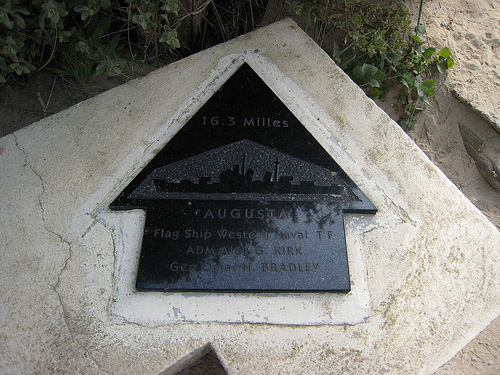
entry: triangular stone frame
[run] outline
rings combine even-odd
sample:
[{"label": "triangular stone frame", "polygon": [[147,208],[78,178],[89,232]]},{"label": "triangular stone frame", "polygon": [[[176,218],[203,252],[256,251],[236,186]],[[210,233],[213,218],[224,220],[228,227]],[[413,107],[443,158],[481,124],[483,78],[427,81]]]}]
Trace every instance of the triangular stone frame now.
[{"label": "triangular stone frame", "polygon": [[[239,68],[148,164],[111,205],[116,210],[144,209],[147,213],[137,277],[137,289],[143,291],[271,292],[350,292],[350,281],[343,220],[344,212],[370,214],[377,210],[364,194],[276,95],[246,62]],[[301,252],[299,257],[273,256],[272,240],[217,240],[215,232],[222,227],[238,231],[255,230],[261,232],[300,231],[308,240],[284,241],[281,246]],[[241,210],[281,212],[286,218],[249,219],[244,223],[240,220],[206,219],[200,212],[205,211],[211,215],[221,209],[225,211]],[[198,240],[186,239],[175,230],[186,226],[210,234],[211,240],[202,243]],[[233,246],[237,248],[248,246],[249,256],[238,256],[218,254]],[[175,232],[176,240],[169,240],[157,235],[158,228]],[[246,164],[250,169],[252,182],[247,181],[245,163],[241,164],[241,155],[245,155]],[[193,253],[201,245],[211,252],[202,257]],[[234,267],[229,271],[212,273],[212,268]],[[217,182],[224,170],[228,185]],[[183,166],[165,175],[165,170],[177,165]],[[208,124],[214,113],[218,126]],[[269,127],[262,128],[259,123],[267,120]],[[325,212],[329,212],[328,224],[324,224]],[[271,117],[277,122],[279,126],[271,126]],[[249,120],[257,122],[253,126],[244,123]],[[205,175],[203,184],[199,185],[199,177]],[[268,173],[268,182],[264,181],[264,172]],[[233,126],[223,125],[231,120]],[[220,189],[231,189],[225,194]],[[282,170],[281,176],[272,176]],[[200,157],[209,159],[196,162]],[[234,169],[235,164],[239,165],[237,173]],[[232,159],[222,163],[223,158]],[[184,270],[174,269],[180,265]],[[193,254],[185,253],[190,248]],[[170,188],[176,192],[167,193]],[[288,215],[295,216],[295,222]]]},{"label": "triangular stone frame", "polygon": [[[123,164],[121,181],[108,195],[108,199],[94,212],[98,219],[115,228],[114,240],[116,257],[115,270],[115,296],[111,311],[118,316],[137,323],[162,324],[183,321],[201,322],[208,321],[304,325],[345,324],[355,324],[365,321],[370,315],[370,306],[365,267],[358,244],[355,240],[348,246],[349,268],[353,286],[348,294],[333,294],[319,293],[307,296],[295,293],[276,294],[268,293],[258,295],[233,293],[221,295],[198,293],[189,294],[189,302],[185,299],[186,293],[164,293],[154,294],[135,291],[135,280],[145,216],[143,211],[113,212],[107,208],[123,189],[166,144],[243,63],[247,63],[264,81],[328,153],[336,160],[350,158],[343,146],[335,141],[324,127],[323,123],[335,124],[335,120],[319,107],[311,97],[257,50],[224,56],[210,75],[180,107],[152,138],[148,147],[139,153],[133,152]],[[348,165],[338,163],[345,172],[356,180],[357,186],[370,185],[368,175],[354,162]],[[251,311],[245,311],[244,305],[252,306]],[[358,223],[360,233],[364,230]],[[292,310],[301,311],[296,315]]]}]

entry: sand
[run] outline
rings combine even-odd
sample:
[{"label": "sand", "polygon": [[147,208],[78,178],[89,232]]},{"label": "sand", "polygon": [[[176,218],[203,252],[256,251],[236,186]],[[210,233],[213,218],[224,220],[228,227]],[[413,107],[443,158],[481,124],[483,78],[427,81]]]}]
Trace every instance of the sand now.
[{"label": "sand", "polygon": [[496,0],[460,0],[440,1],[432,0],[424,3],[423,22],[426,27],[430,41],[444,47],[448,46],[454,53],[456,65],[450,72],[447,82],[447,86],[466,102],[470,103],[496,126],[497,130],[500,131],[500,102],[499,98],[500,88],[500,2]]}]

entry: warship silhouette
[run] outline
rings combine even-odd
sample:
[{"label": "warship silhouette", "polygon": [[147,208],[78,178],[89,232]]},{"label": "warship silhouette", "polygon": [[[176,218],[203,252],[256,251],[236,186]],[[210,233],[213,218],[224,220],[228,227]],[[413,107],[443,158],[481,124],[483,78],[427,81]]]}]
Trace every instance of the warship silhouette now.
[{"label": "warship silhouette", "polygon": [[265,171],[262,181],[254,180],[254,170],[250,168],[246,169],[246,153],[243,153],[240,164],[234,164],[232,169],[226,169],[219,174],[219,182],[213,182],[211,177],[199,176],[197,182],[187,179],[181,179],[177,182],[170,182],[160,179],[153,179],[154,188],[158,192],[174,193],[178,192],[211,193],[251,193],[274,194],[318,194],[341,195],[344,191],[344,186],[340,184],[336,184],[332,186],[319,186],[315,185],[315,181],[301,181],[297,184],[293,184],[293,176],[279,176],[279,169],[280,162],[278,158],[273,162],[275,166],[274,173],[269,171]]}]

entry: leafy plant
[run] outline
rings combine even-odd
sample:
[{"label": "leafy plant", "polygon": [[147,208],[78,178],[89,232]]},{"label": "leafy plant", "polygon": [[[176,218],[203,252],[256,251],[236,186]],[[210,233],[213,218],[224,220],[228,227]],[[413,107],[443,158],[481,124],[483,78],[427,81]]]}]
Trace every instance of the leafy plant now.
[{"label": "leafy plant", "polygon": [[360,64],[355,60],[353,64],[353,68],[350,74],[354,81],[366,90],[367,94],[373,98],[379,98],[384,99],[388,90],[398,84],[404,89],[400,97],[402,108],[399,123],[404,129],[408,130],[412,128],[416,121],[416,115],[423,110],[422,104],[430,105],[429,98],[436,93],[435,80],[431,78],[437,72],[443,74],[454,65],[450,49],[446,47],[437,52],[435,47],[423,48],[425,30],[424,26],[420,25],[410,31],[407,45],[402,48],[400,54],[394,55],[392,59],[387,59],[383,69],[369,63]]},{"label": "leafy plant", "polygon": [[425,47],[425,27],[420,24],[423,0],[420,1],[419,15],[416,27],[410,28],[410,15],[400,1],[390,1],[354,0],[350,1],[334,0],[310,0],[298,1],[286,0],[287,6],[297,14],[306,16],[306,28],[320,45],[329,41],[333,46],[331,55],[335,62],[357,83],[363,88],[370,97],[384,100],[391,89],[399,86],[402,91],[400,98],[401,105],[399,123],[406,130],[411,129],[415,123],[417,114],[423,110],[422,104],[429,105],[429,98],[436,92],[434,76],[438,74],[445,74],[454,64],[450,49],[444,48],[438,51],[433,47]]},{"label": "leafy plant", "polygon": [[[125,58],[134,59],[138,55],[144,60],[150,56],[151,45],[155,45],[153,56],[158,62],[161,46],[166,45],[169,53],[181,46],[174,28],[178,19],[179,5],[178,0],[162,0],[158,1],[140,0],[93,0],[85,2],[78,0],[61,1],[51,0],[6,0],[0,7],[0,84],[5,82],[10,76],[26,74],[49,67],[62,74],[71,74],[77,81],[82,82],[92,74],[122,74],[122,68],[126,62]],[[125,48],[128,43],[130,55],[125,56]]]},{"label": "leafy plant", "polygon": [[0,7],[0,31],[2,36],[0,38],[0,84],[5,82],[8,75],[14,73],[18,75],[29,73],[35,70],[34,65],[30,63],[29,57],[30,53],[29,49],[25,48],[25,43],[26,37],[24,31],[26,28],[26,23],[24,17],[30,15],[29,10],[10,0],[6,0]]},{"label": "leafy plant", "polygon": [[[0,85],[10,78],[49,68],[61,74],[73,76],[75,80],[82,83],[92,74],[121,75],[127,61],[160,65],[255,29],[264,13],[267,0],[208,0],[198,3],[197,8],[184,8],[196,3],[174,0],[70,0],[66,1],[52,0],[5,0],[0,7]],[[192,28],[192,32],[185,32],[188,27]]]},{"label": "leafy plant", "polygon": [[[178,0],[163,0],[150,2],[142,0],[126,0],[129,4],[128,13],[128,20],[140,27],[137,34],[138,40],[138,45],[142,53],[141,58],[146,59],[149,50],[154,49],[152,54],[158,66],[159,63],[159,53],[168,53],[180,47],[180,42],[177,35],[178,19],[180,8]],[[159,50],[166,47],[166,51]]]},{"label": "leafy plant", "polygon": [[261,0],[207,0],[199,3],[196,8],[185,8],[188,3],[177,0],[67,0],[5,0],[0,7],[0,85],[10,77],[23,75],[48,67],[61,74],[73,76],[80,84],[93,74],[121,75],[127,61],[159,65],[250,31],[258,26],[269,6],[274,6],[305,18],[305,28],[323,48],[327,46],[337,64],[373,98],[385,99],[390,89],[401,88],[399,124],[408,130],[414,125],[417,114],[423,110],[436,90],[435,75],[444,73],[455,64],[451,52],[447,47],[440,50],[425,45],[425,28],[420,22],[423,0],[421,0],[416,28],[410,28],[410,17],[402,2],[393,0],[283,0],[276,2]]},{"label": "leafy plant", "polygon": [[436,93],[435,80],[431,78],[437,72],[444,75],[448,69],[454,67],[454,61],[451,55],[450,49],[446,47],[437,52],[435,47],[424,48],[423,43],[425,40],[425,29],[423,25],[418,25],[409,34],[410,38],[413,42],[402,57],[394,63],[392,69],[397,74],[393,77],[407,90],[401,95],[401,102],[404,108],[399,120],[399,124],[406,130],[412,129],[416,121],[416,115],[424,109],[420,104],[430,105],[429,98]]}]

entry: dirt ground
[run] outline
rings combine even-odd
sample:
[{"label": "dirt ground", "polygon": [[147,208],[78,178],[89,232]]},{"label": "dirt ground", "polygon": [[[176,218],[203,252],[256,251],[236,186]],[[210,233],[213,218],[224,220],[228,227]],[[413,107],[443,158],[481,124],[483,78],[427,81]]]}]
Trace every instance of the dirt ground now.
[{"label": "dirt ground", "polygon": [[454,52],[455,66],[450,72],[447,84],[457,95],[469,103],[486,117],[500,130],[500,102],[499,98],[500,90],[500,2],[496,0],[451,0],[445,1],[429,0],[424,3],[422,20],[426,27],[428,36],[431,42],[443,47],[447,46]]},{"label": "dirt ground", "polygon": [[[465,149],[459,129],[460,122],[479,127],[500,125],[500,0],[451,0],[445,1],[429,0],[424,3],[423,22],[427,28],[429,39],[439,47],[449,46],[452,50],[457,63],[444,84],[433,99],[432,106],[421,115],[415,128],[409,134],[426,154],[484,214],[495,225],[500,229],[500,193],[488,184],[478,171],[474,161]],[[0,87],[0,137],[125,82],[128,78],[92,78],[84,87],[49,72],[39,74],[25,83]],[[497,318],[451,360],[437,371],[436,375],[500,375],[500,318]],[[132,78],[145,74],[152,69],[143,67],[133,67],[128,74]],[[380,103],[384,107],[390,115],[392,108],[386,103]]]},{"label": "dirt ground", "polygon": [[96,76],[92,77],[82,85],[68,78],[46,71],[33,75],[24,81],[13,83],[8,82],[4,86],[0,86],[0,137],[11,133],[20,128],[31,124],[36,121],[56,113],[77,103],[97,95],[134,78],[140,77],[155,69],[147,66],[133,65],[128,68],[126,75],[117,77],[110,77]]}]

